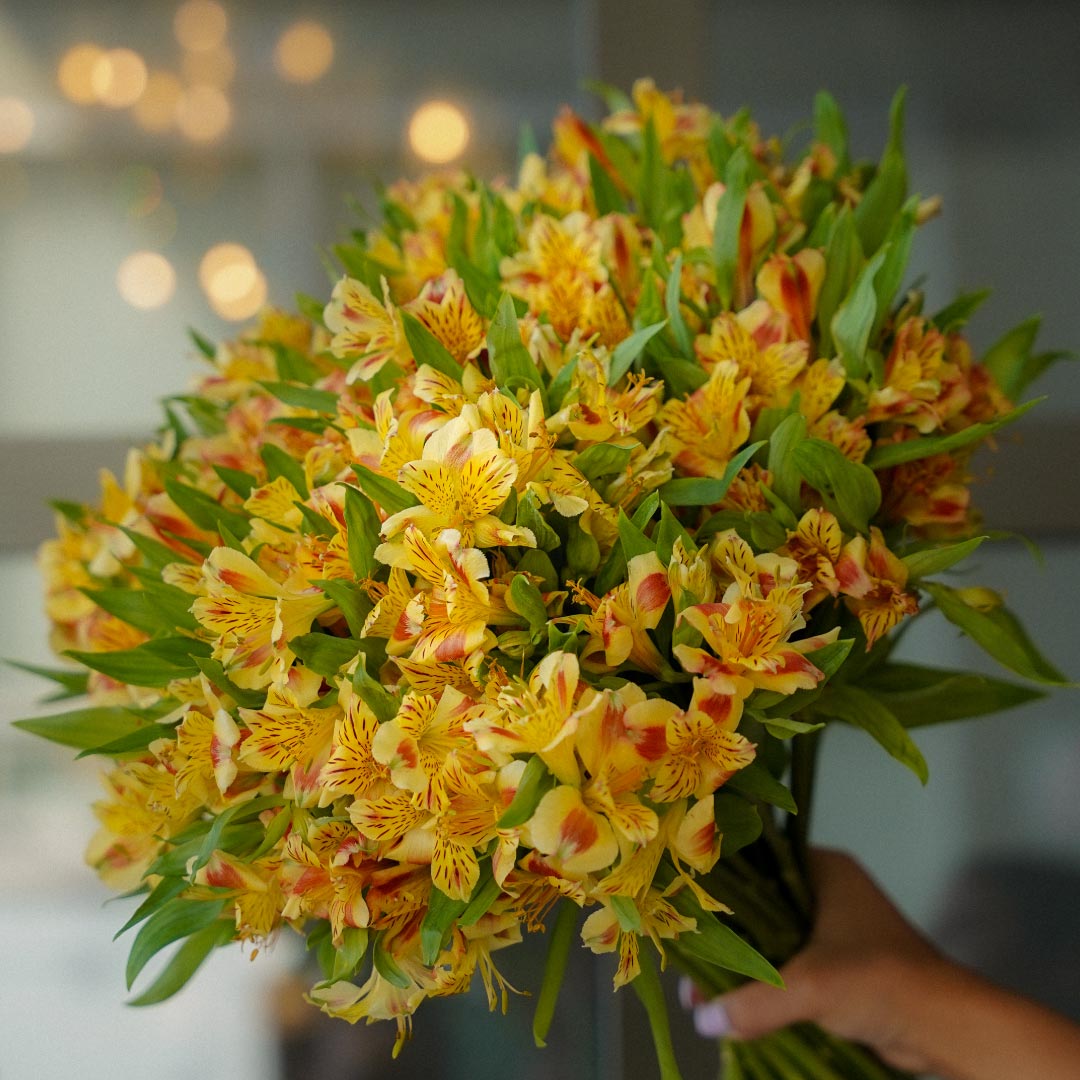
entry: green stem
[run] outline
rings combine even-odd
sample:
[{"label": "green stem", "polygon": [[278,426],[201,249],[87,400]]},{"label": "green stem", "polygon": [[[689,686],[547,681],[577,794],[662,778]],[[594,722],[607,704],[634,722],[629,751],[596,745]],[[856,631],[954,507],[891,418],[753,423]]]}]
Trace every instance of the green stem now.
[{"label": "green stem", "polygon": [[793,738],[790,777],[792,795],[799,813],[788,817],[788,831],[797,864],[806,880],[808,868],[808,850],[813,801],[813,790],[817,759],[820,743],[820,731],[801,735]]},{"label": "green stem", "polygon": [[533,1023],[534,1042],[537,1047],[543,1048],[552,1022],[557,1001],[566,968],[579,913],[577,907],[570,901],[564,900],[559,907],[549,947],[543,979],[537,1000]]},{"label": "green stem", "polygon": [[639,974],[631,984],[647,1013],[660,1069],[661,1080],[682,1080],[676,1059],[671,1036],[667,1006],[656,968],[645,946],[639,954]]},{"label": "green stem", "polygon": [[813,906],[813,897],[808,883],[805,851],[801,857],[795,843],[778,829],[770,814],[762,814],[763,834],[772,851],[778,865],[781,878],[801,920],[803,934],[807,933],[812,922]]}]

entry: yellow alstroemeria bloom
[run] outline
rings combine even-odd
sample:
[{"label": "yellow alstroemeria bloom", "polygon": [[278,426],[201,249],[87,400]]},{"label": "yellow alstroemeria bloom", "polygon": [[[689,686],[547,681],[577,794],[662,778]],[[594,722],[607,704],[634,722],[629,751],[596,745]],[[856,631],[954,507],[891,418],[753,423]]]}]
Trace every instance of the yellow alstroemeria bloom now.
[{"label": "yellow alstroemeria bloom", "polygon": [[667,754],[659,763],[650,797],[655,802],[669,802],[690,797],[702,799],[711,794],[737,771],[750,763],[755,757],[754,745],[736,731],[742,713],[743,701],[752,688],[747,680],[721,677],[713,673],[708,679],[695,678],[692,699],[686,710],[674,709],[668,717],[666,730]]},{"label": "yellow alstroemeria bloom", "polygon": [[517,474],[516,463],[499,448],[496,435],[482,425],[475,406],[467,406],[461,415],[448,420],[442,427],[427,438],[421,459],[409,462],[400,470],[399,483],[419,499],[421,505],[407,508],[391,516],[383,524],[382,535],[390,540],[411,524],[433,537],[446,528],[458,530],[464,547],[487,547],[503,545],[535,546],[535,538],[530,530],[502,522],[494,513],[505,501],[513,487]]},{"label": "yellow alstroemeria bloom", "polygon": [[324,312],[325,325],[333,335],[329,350],[340,359],[354,360],[346,381],[369,380],[388,362],[394,362],[407,371],[414,366],[398,313],[390,298],[388,284],[383,280],[383,302],[379,301],[364,283],[345,276],[335,286]]},{"label": "yellow alstroemeria bloom", "polygon": [[546,793],[537,806],[524,832],[525,842],[544,856],[547,862],[561,875],[572,878],[580,878],[608,867],[618,858],[619,845],[611,825],[606,817],[588,807],[578,787],[563,784]]},{"label": "yellow alstroemeria bloom", "polygon": [[416,299],[405,306],[405,310],[412,312],[432,333],[459,363],[463,364],[477,356],[485,344],[486,332],[484,324],[467,297],[464,284],[455,270],[449,268],[440,276],[427,281]]},{"label": "yellow alstroemeria bloom", "polygon": [[837,579],[848,608],[856,614],[867,638],[867,650],[905,617],[918,611],[917,597],[904,589],[908,578],[907,566],[887,548],[880,530],[872,526],[869,547],[864,536],[857,536],[846,546],[837,566]]},{"label": "yellow alstroemeria bloom", "polygon": [[219,547],[213,550],[204,565],[202,587],[205,593],[194,600],[192,611],[198,621],[215,636],[213,654],[224,666],[230,678],[241,688],[259,688],[267,686],[279,671],[286,671],[295,657],[286,644],[294,638],[309,631],[313,618],[334,606],[319,589],[294,591],[276,582],[249,557],[231,548]]},{"label": "yellow alstroemeria bloom", "polygon": [[387,793],[391,786],[389,768],[373,756],[372,744],[380,726],[376,717],[352,687],[351,681],[343,680],[340,685],[338,699],[342,711],[335,723],[331,753],[320,774],[323,792],[319,805],[327,805],[343,795],[362,797]]},{"label": "yellow alstroemeria bloom", "polygon": [[811,326],[816,312],[818,297],[826,272],[825,256],[817,248],[804,248],[792,256],[782,253],[771,255],[759,270],[756,280],[757,291],[773,309],[784,315],[791,337],[806,342],[811,339]]},{"label": "yellow alstroemeria bloom", "polygon": [[651,78],[639,78],[634,82],[631,92],[634,108],[615,112],[604,120],[603,127],[606,131],[623,135],[640,133],[648,122],[652,122],[665,161],[670,162],[680,159],[692,159],[706,156],[706,140],[709,134],[711,119],[708,107],[699,103],[684,103],[681,90],[666,93],[658,89]]},{"label": "yellow alstroemeria bloom", "polygon": [[[195,884],[230,890],[226,897],[233,905],[237,937],[243,941],[266,940],[280,923],[285,899],[278,876],[281,860],[278,855],[260,859],[253,864],[245,862],[221,850],[215,850],[206,864],[196,873]],[[279,813],[288,813],[282,808]]]}]

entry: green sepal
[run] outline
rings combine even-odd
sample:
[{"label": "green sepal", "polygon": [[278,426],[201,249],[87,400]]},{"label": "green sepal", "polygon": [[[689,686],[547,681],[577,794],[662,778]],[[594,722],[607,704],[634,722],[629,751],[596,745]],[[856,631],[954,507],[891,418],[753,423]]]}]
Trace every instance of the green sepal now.
[{"label": "green sepal", "polygon": [[629,896],[613,895],[608,898],[611,908],[616,917],[620,929],[624,932],[635,933],[641,931],[641,915],[633,899]]},{"label": "green sepal", "polygon": [[921,587],[930,594],[941,613],[1002,665],[1020,675],[1033,681],[1062,686],[1073,685],[1041,654],[1016,617],[1002,605],[990,611],[981,611],[968,605],[956,590],[937,582],[923,582]]},{"label": "green sepal", "polygon": [[508,605],[512,611],[526,619],[533,634],[540,634],[547,625],[548,613],[541,593],[525,574],[519,573],[512,578],[507,600]]},{"label": "green sepal", "polygon": [[420,500],[394,480],[384,477],[363,465],[353,465],[352,469],[357,477],[360,488],[372,501],[380,506],[389,514],[394,514],[418,504]]},{"label": "green sepal", "polygon": [[399,310],[405,335],[418,367],[422,365],[426,365],[460,383],[463,374],[461,366],[438,338],[413,314],[404,310]]},{"label": "green sepal", "polygon": [[830,686],[821,696],[815,706],[815,710],[848,723],[869,733],[890,755],[910,769],[924,785],[928,780],[928,769],[925,759],[901,722],[877,696],[854,685]]},{"label": "green sepal", "polygon": [[185,986],[214,948],[225,945],[234,938],[235,926],[231,920],[219,919],[189,937],[171,959],[152,985],[140,995],[128,1003],[133,1006],[142,1006],[159,1003],[171,997]]},{"label": "green sepal", "polygon": [[573,459],[574,466],[593,484],[601,477],[624,472],[632,457],[632,447],[606,442],[593,444]]},{"label": "green sepal", "polygon": [[532,816],[543,795],[555,787],[556,780],[538,754],[534,754],[529,759],[520,777],[514,797],[497,822],[497,829],[512,829],[525,824]]}]

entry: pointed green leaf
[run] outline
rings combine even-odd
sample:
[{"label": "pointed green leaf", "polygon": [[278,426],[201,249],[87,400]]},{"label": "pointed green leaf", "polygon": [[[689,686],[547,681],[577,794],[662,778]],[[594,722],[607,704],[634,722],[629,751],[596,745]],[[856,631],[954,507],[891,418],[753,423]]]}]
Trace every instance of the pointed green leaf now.
[{"label": "pointed green leaf", "polygon": [[458,924],[463,927],[475,925],[487,912],[502,893],[502,888],[494,878],[490,860],[486,859],[481,862],[481,875],[466,907],[458,919]]},{"label": "pointed green leaf", "polygon": [[420,931],[421,953],[423,963],[430,967],[435,963],[454,923],[467,907],[467,901],[452,899],[433,885],[429,895],[427,910],[421,923]]},{"label": "pointed green leaf", "polygon": [[837,173],[842,176],[847,173],[850,166],[848,150],[848,135],[846,122],[842,112],[834,97],[826,91],[822,90],[817,93],[814,100],[814,125],[816,141],[829,147],[835,157]]},{"label": "pointed green leaf", "polygon": [[767,467],[772,479],[772,488],[776,495],[797,515],[802,511],[801,489],[802,477],[794,462],[793,449],[807,437],[807,426],[805,417],[796,413],[785,418],[773,431],[769,439]]},{"label": "pointed green leaf", "polygon": [[680,253],[676,258],[669,274],[665,295],[665,303],[667,314],[667,319],[677,346],[684,357],[690,360],[694,359],[693,338],[681,310],[682,254]]},{"label": "pointed green leaf", "polygon": [[318,632],[313,632],[291,639],[288,643],[289,648],[307,667],[328,679],[332,679],[353,661],[362,647],[362,642],[352,638],[341,638]]},{"label": "pointed green leaf", "polygon": [[195,656],[210,654],[209,644],[192,638],[174,637],[150,640],[131,649],[106,652],[86,652],[69,650],[65,654],[91,669],[102,673],[119,682],[135,686],[161,688],[174,679],[188,678],[199,674]]},{"label": "pointed green leaf", "polygon": [[591,185],[598,217],[602,217],[612,213],[625,213],[627,208],[626,200],[609,174],[592,153],[588,153],[588,162]]},{"label": "pointed green leaf", "polygon": [[185,878],[161,878],[129,919],[113,936],[114,942],[129,929],[148,918],[163,906],[186,889],[190,888],[190,884]]},{"label": "pointed green leaf", "polygon": [[219,690],[231,697],[239,706],[247,708],[262,708],[265,703],[265,690],[261,691],[237,687],[227,675],[222,664],[218,661],[210,657],[196,657],[195,662],[202,674]]},{"label": "pointed green leaf", "polygon": [[517,573],[512,579],[507,602],[512,611],[525,618],[534,634],[541,632],[547,625],[548,613],[539,589],[523,574]]},{"label": "pointed green leaf", "polygon": [[285,382],[260,381],[260,385],[275,398],[292,407],[309,409],[326,416],[334,417],[339,413],[340,395],[332,391],[322,390],[305,385],[299,386]]},{"label": "pointed green leaf", "polygon": [[236,536],[241,538],[246,537],[250,529],[250,518],[244,513],[226,508],[213,498],[205,493],[173,479],[166,479],[164,485],[168,495],[196,526],[209,532],[219,532],[219,522]]},{"label": "pointed green leaf", "polygon": [[532,816],[543,795],[555,786],[555,777],[551,774],[538,754],[534,754],[528,761],[522,773],[513,799],[496,824],[499,829],[512,829],[525,824]]},{"label": "pointed green leaf", "polygon": [[614,386],[632,366],[653,337],[667,325],[668,319],[663,319],[637,330],[622,341],[613,350],[609,364],[608,385]]},{"label": "pointed green leaf", "polygon": [[356,584],[339,579],[315,580],[314,582],[341,611],[345,618],[353,638],[361,638],[365,622],[374,605],[365,590]]},{"label": "pointed green leaf", "polygon": [[910,578],[914,581],[940,573],[966,558],[978,548],[989,536],[983,535],[960,542],[941,545],[914,552],[903,556],[902,561],[907,568]]},{"label": "pointed green leaf", "polygon": [[877,317],[877,293],[874,282],[877,275],[889,254],[888,248],[883,248],[861,270],[851,290],[833,317],[831,323],[831,333],[837,350],[849,379],[865,379],[869,372],[866,354],[872,329]]},{"label": "pointed green leaf", "polygon": [[143,1006],[160,1002],[169,998],[183,988],[213,949],[231,941],[234,935],[234,924],[227,920],[219,920],[190,936],[171,959],[150,988],[128,1003],[133,1006]]},{"label": "pointed green leaf", "polygon": [[1029,637],[1016,617],[1004,605],[989,611],[982,611],[968,605],[956,590],[937,582],[923,582],[921,588],[928,592],[947,620],[957,626],[997,661],[1017,674],[1034,681],[1067,686],[1068,680],[1041,653]]},{"label": "pointed green leaf", "polygon": [[674,545],[677,539],[681,539],[684,550],[691,555],[697,550],[697,545],[691,536],[674,515],[666,503],[661,503],[661,519],[655,535],[656,541],[656,552],[662,564],[666,565],[671,561]]},{"label": "pointed green leaf", "polygon": [[55,669],[4,658],[3,663],[10,667],[50,680],[59,686],[62,692],[50,696],[47,700],[51,701],[69,697],[83,696],[87,691],[88,676],[86,672],[68,669]]},{"label": "pointed green leaf", "polygon": [[659,488],[659,496],[662,501],[670,506],[709,506],[721,501],[738,473],[764,444],[759,441],[747,446],[729,461],[721,477],[682,477],[667,482]]},{"label": "pointed green leaf", "polygon": [[225,907],[226,900],[193,900],[176,897],[160,907],[143,925],[133,942],[126,966],[126,983],[129,990],[146,963],[163,948],[175,941],[209,927],[219,919]]},{"label": "pointed green leaf", "polygon": [[601,477],[624,472],[629,464],[632,456],[632,447],[608,442],[594,444],[573,458],[573,465],[592,483]]},{"label": "pointed green leaf", "polygon": [[395,481],[382,476],[363,465],[353,465],[352,468],[357,477],[359,485],[369,499],[381,506],[387,514],[393,514],[412,506],[418,505],[418,501],[415,496]]},{"label": "pointed green leaf", "polygon": [[736,772],[726,781],[724,788],[746,797],[776,806],[790,814],[796,814],[798,810],[793,797],[788,788],[771,774],[766,767],[757,760]]},{"label": "pointed green leaf", "polygon": [[873,471],[866,466],[849,460],[838,447],[826,441],[812,438],[804,440],[793,448],[792,455],[796,466],[809,485],[820,493],[826,506],[849,530],[865,534],[881,503],[881,491]]},{"label": "pointed green leaf", "polygon": [[362,652],[353,677],[353,687],[381,724],[396,717],[399,707],[399,700],[392,694],[376,679],[367,672],[367,657]]},{"label": "pointed green leaf", "polygon": [[879,698],[857,687],[830,685],[817,701],[815,709],[824,715],[833,716],[867,732],[893,757],[907,767],[925,784],[928,779],[928,770],[924,757],[898,719]]},{"label": "pointed green leaf", "polygon": [[749,182],[749,163],[745,147],[740,145],[736,148],[727,161],[724,173],[725,190],[718,203],[713,239],[713,255],[716,271],[718,296],[724,310],[731,309],[734,297],[735,275],[738,267],[740,236]]},{"label": "pointed green leaf", "polygon": [[385,948],[383,944],[383,935],[380,933],[375,935],[373,945],[373,964],[377,972],[392,985],[400,989],[409,989],[414,985],[409,977],[400,967],[394,958]]},{"label": "pointed green leaf", "polygon": [[492,376],[498,386],[513,393],[523,387],[543,392],[543,385],[540,374],[528,350],[522,342],[518,326],[518,320],[512,297],[504,291],[498,305],[497,312],[489,327],[488,343]]},{"label": "pointed green leaf", "polygon": [[58,744],[82,750],[101,745],[129,734],[146,726],[146,721],[121,706],[98,706],[45,716],[20,719],[13,721],[13,726]]},{"label": "pointed green leaf", "polygon": [[267,468],[270,482],[279,478],[285,478],[304,500],[309,497],[309,491],[302,464],[291,455],[272,443],[264,443],[260,450],[260,456]]},{"label": "pointed green leaf", "polygon": [[345,492],[344,513],[350,566],[357,578],[361,580],[373,577],[379,565],[374,557],[374,552],[380,541],[381,522],[369,498],[350,485],[343,485]]},{"label": "pointed green leaf", "polygon": [[245,471],[232,469],[218,465],[212,465],[214,471],[226,486],[245,501],[250,495],[251,491],[259,484],[255,476]]},{"label": "pointed green leaf", "polygon": [[534,493],[529,492],[518,501],[516,513],[516,524],[522,527],[527,528],[533,533],[538,548],[544,551],[552,551],[561,546],[560,537],[549,524],[540,510],[538,499]]},{"label": "pointed green leaf", "polygon": [[848,295],[864,263],[863,254],[850,207],[844,206],[836,216],[829,235],[825,253],[826,261],[826,272],[819,295],[817,311],[817,323],[820,335],[819,352],[825,357],[831,356],[835,352],[831,325],[834,317],[843,301]]},{"label": "pointed green leaf", "polygon": [[907,197],[907,175],[903,149],[903,139],[906,87],[901,87],[894,97],[891,108],[889,140],[875,176],[865,191],[855,211],[855,221],[864,251],[869,255],[877,251],[888,233],[894,218]]},{"label": "pointed green leaf", "polygon": [[345,926],[341,934],[341,944],[334,949],[334,959],[330,977],[333,982],[351,978],[359,968],[366,956],[369,935],[367,928]]},{"label": "pointed green leaf", "polygon": [[981,289],[969,293],[963,294],[932,317],[932,321],[939,330],[946,333],[960,329],[969,321],[972,316],[991,294],[991,289]]},{"label": "pointed green leaf", "polygon": [[414,315],[409,312],[400,310],[402,323],[406,338],[418,366],[425,364],[456,381],[460,381],[462,374],[462,367],[438,338]]}]

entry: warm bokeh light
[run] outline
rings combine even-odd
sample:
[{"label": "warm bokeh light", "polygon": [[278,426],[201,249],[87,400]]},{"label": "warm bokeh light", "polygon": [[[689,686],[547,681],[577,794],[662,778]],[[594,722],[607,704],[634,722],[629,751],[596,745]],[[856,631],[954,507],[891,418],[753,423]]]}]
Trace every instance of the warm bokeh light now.
[{"label": "warm bokeh light", "polygon": [[256,265],[254,257],[249,249],[241,244],[230,242],[224,242],[215,245],[207,250],[200,261],[198,276],[201,287],[208,296],[217,295],[216,283],[219,276],[229,274],[237,268],[250,268],[253,277]]},{"label": "warm bokeh light", "polygon": [[233,80],[236,70],[236,61],[233,53],[226,45],[209,50],[185,53],[181,61],[181,70],[184,77],[190,84],[206,84],[218,87],[228,86]]},{"label": "warm bokeh light", "polygon": [[231,321],[239,321],[251,318],[265,306],[268,296],[268,285],[262,271],[255,267],[249,288],[243,295],[230,300],[218,300],[210,298],[211,307],[222,318]]},{"label": "warm bokeh light", "polygon": [[127,256],[121,263],[116,276],[117,287],[123,299],[132,306],[142,311],[161,307],[171,299],[176,287],[176,274],[170,262],[158,252],[140,251]]},{"label": "warm bokeh light", "polygon": [[32,136],[35,121],[33,112],[28,104],[20,98],[12,97],[0,97],[0,153],[12,153],[24,149]]},{"label": "warm bokeh light", "polygon": [[211,142],[221,137],[229,128],[232,116],[232,110],[228,99],[219,88],[207,85],[196,85],[183,92],[177,105],[176,114],[177,125],[185,136],[196,142]]},{"label": "warm bokeh light", "polygon": [[69,48],[60,60],[57,73],[57,79],[61,90],[67,98],[77,104],[86,105],[95,103],[98,99],[92,84],[92,74],[95,66],[105,51],[97,45],[90,43],[80,43]]},{"label": "warm bokeh light", "polygon": [[176,11],[173,24],[175,36],[183,48],[196,52],[213,50],[221,46],[224,41],[228,27],[227,15],[223,7],[214,0],[187,0]]},{"label": "warm bokeh light", "polygon": [[143,93],[149,80],[146,64],[139,54],[127,48],[110,49],[100,55],[91,69],[91,84],[96,100],[110,108],[123,108],[133,105]]},{"label": "warm bokeh light", "polygon": [[142,95],[133,107],[133,113],[137,123],[147,131],[158,133],[166,131],[175,125],[177,108],[183,89],[181,82],[177,76],[168,71],[155,71],[149,75],[146,87]]},{"label": "warm bokeh light", "polygon": [[458,157],[468,145],[470,134],[469,124],[464,114],[457,106],[445,101],[431,101],[420,106],[413,115],[408,126],[409,143],[416,155],[426,161],[437,164],[446,163]]},{"label": "warm bokeh light", "polygon": [[334,52],[333,39],[324,25],[311,21],[298,21],[289,27],[280,37],[275,50],[275,62],[279,75],[287,81],[298,83],[313,83],[326,74],[332,64]]},{"label": "warm bokeh light", "polygon": [[214,311],[222,318],[233,321],[249,318],[265,305],[268,293],[267,283],[250,250],[239,244],[227,242],[215,245],[207,251],[200,262],[198,274],[200,283]]}]

